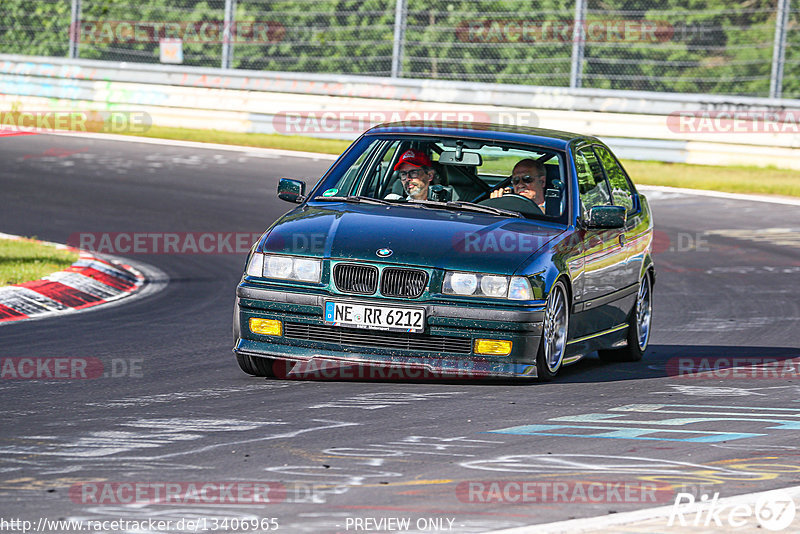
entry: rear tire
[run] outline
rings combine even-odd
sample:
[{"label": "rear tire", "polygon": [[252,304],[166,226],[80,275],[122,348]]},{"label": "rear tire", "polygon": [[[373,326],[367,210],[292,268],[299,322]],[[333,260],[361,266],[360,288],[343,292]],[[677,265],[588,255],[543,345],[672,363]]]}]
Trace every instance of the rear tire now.
[{"label": "rear tire", "polygon": [[236,356],[237,362],[241,370],[249,375],[261,377],[275,377],[273,369],[273,364],[274,360],[270,358],[254,357],[237,353]]},{"label": "rear tire", "polygon": [[539,379],[545,381],[553,380],[561,368],[566,351],[569,322],[569,301],[564,283],[560,280],[555,283],[548,296],[542,331],[542,337],[536,359]]},{"label": "rear tire", "polygon": [[635,304],[629,316],[629,325],[627,333],[627,346],[620,349],[597,350],[601,360],[608,362],[632,362],[641,360],[648,346],[652,316],[652,282],[650,276],[647,272],[641,281]]}]

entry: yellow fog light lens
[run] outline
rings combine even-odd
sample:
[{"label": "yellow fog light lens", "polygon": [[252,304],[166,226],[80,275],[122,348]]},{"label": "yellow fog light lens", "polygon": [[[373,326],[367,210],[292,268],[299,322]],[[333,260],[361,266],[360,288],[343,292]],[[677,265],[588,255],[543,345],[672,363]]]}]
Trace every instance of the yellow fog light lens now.
[{"label": "yellow fog light lens", "polygon": [[251,332],[264,335],[277,336],[282,336],[282,322],[278,320],[274,320],[255,318],[249,318],[249,327]]},{"label": "yellow fog light lens", "polygon": [[475,342],[474,352],[477,354],[492,355],[499,355],[504,356],[510,354],[512,349],[512,341],[504,340],[478,339]]}]

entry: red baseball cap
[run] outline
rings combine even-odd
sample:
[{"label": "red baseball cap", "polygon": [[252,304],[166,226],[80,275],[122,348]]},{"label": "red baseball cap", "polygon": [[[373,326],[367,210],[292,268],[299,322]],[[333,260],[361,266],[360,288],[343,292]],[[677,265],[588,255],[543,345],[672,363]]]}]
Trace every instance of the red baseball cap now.
[{"label": "red baseball cap", "polygon": [[402,164],[409,164],[415,167],[432,167],[433,165],[429,157],[423,152],[411,149],[402,154],[397,164],[393,167],[396,172]]}]

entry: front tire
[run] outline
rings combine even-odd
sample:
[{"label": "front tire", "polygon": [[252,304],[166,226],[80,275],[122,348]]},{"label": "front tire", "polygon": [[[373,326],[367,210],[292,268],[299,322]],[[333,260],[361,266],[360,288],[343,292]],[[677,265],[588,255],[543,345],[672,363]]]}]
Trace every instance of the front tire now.
[{"label": "front tire", "polygon": [[598,354],[601,360],[609,362],[631,362],[641,360],[649,343],[650,329],[652,317],[652,281],[650,276],[647,272],[641,281],[635,304],[629,317],[629,324],[627,336],[627,346],[621,349],[605,350],[598,350]]},{"label": "front tire", "polygon": [[274,360],[270,358],[254,357],[247,355],[237,353],[236,356],[237,362],[241,370],[249,375],[261,377],[275,377],[273,369],[273,364]]},{"label": "front tire", "polygon": [[542,332],[542,337],[537,356],[537,366],[538,376],[541,380],[548,381],[554,379],[562,366],[567,344],[567,338],[569,323],[569,301],[564,283],[560,280],[555,283],[548,296]]}]

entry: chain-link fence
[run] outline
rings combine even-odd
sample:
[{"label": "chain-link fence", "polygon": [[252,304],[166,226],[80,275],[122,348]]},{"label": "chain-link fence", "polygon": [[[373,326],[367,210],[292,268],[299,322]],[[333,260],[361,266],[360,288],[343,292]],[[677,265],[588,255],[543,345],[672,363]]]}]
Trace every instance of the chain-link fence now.
[{"label": "chain-link fence", "polygon": [[[0,52],[136,62],[176,61],[186,65],[278,71],[353,74],[530,85],[764,96],[800,97],[800,0],[543,0],[114,0],[1,0],[0,5]],[[165,58],[161,40],[180,41],[177,57]]]}]

